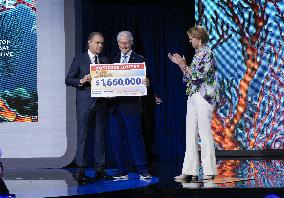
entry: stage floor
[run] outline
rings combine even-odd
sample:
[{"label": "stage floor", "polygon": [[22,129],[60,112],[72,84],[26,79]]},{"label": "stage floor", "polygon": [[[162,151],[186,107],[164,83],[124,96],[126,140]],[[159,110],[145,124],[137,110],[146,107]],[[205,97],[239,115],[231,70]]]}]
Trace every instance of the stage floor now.
[{"label": "stage floor", "polygon": [[[140,180],[139,175],[135,173],[130,173],[128,180],[117,181],[103,180],[98,181],[91,179],[85,183],[80,183],[75,180],[73,176],[77,170],[76,168],[60,169],[35,169],[31,170],[21,169],[5,169],[3,179],[9,191],[18,198],[49,197],[104,197],[108,198],[131,197],[158,197],[162,198],[167,197],[223,197],[227,196],[238,197],[262,197],[271,198],[284,197],[284,160],[218,160],[218,177],[212,181],[186,182],[175,182],[172,178],[180,173],[182,160],[160,160],[152,163],[151,171],[155,177],[150,180]],[[87,175],[93,179],[95,173],[93,169],[87,169]],[[108,168],[107,172],[112,175],[116,170]],[[199,177],[202,178],[202,173]]]}]

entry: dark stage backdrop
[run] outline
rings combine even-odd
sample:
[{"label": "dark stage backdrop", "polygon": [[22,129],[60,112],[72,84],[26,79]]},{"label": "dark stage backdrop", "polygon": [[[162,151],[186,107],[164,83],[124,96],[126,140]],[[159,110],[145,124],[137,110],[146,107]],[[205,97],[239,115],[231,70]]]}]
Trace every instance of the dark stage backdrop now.
[{"label": "dark stage backdrop", "polygon": [[178,52],[188,57],[192,56],[193,52],[189,45],[186,33],[187,28],[194,25],[194,1],[186,1],[178,3],[167,3],[167,1],[152,3],[146,1],[142,2],[132,2],[118,1],[115,3],[104,1],[83,0],[77,3],[76,18],[76,24],[79,24],[76,34],[81,43],[77,43],[77,53],[81,53],[85,48],[87,41],[87,37],[91,32],[96,31],[103,32],[105,39],[105,46],[104,53],[109,56],[112,56],[118,52],[116,37],[119,31],[128,30],[132,32],[134,37],[134,50],[146,58],[147,70],[156,95],[162,98],[163,103],[155,106],[155,110],[153,117],[155,120],[155,125],[152,131],[148,131],[145,138],[147,148],[153,144],[153,152],[160,155],[160,157],[169,157],[178,155],[183,156],[185,147],[185,126],[186,104],[185,86],[182,81],[182,75],[177,66],[171,64],[167,57],[168,52]]},{"label": "dark stage backdrop", "polygon": [[[226,69],[224,61],[233,65],[242,62],[242,58],[235,58],[242,55],[242,49],[239,54],[226,53],[222,50],[223,44],[218,38],[222,35],[227,42],[229,35],[238,35],[233,28],[227,36],[227,23],[233,27],[237,26],[233,24],[234,16],[231,20],[227,19],[224,24],[221,19],[226,15],[226,9],[221,9],[214,13],[214,4],[218,4],[218,1],[211,2],[203,1],[157,1],[152,2],[144,1],[118,1],[114,3],[110,1],[81,0],[76,2],[76,53],[81,53],[87,42],[87,36],[94,31],[102,32],[105,37],[105,46],[104,53],[110,57],[118,52],[116,37],[119,31],[128,30],[134,34],[134,50],[146,58],[147,69],[156,95],[162,98],[163,104],[155,106],[155,125],[153,130],[145,137],[146,147],[162,158],[183,158],[185,149],[185,126],[186,104],[185,85],[182,81],[182,75],[178,68],[168,60],[167,53],[177,52],[185,55],[186,59],[190,62],[194,52],[187,38],[186,30],[200,22],[208,28],[213,48],[217,56],[219,76],[226,80],[220,84],[220,88],[227,87],[226,93],[236,98],[241,97],[239,93],[240,88],[232,78],[225,78],[233,74],[241,77],[245,77],[245,68],[241,67]],[[212,129],[215,137],[218,156],[252,156],[281,155],[281,151],[276,149],[282,147],[282,139],[276,139],[284,132],[276,133],[273,139],[276,143],[266,142],[268,146],[256,145],[257,141],[266,141],[269,137],[271,130],[267,128],[262,131],[261,127],[270,123],[272,128],[279,127],[283,129],[283,99],[277,100],[279,107],[272,107],[272,103],[281,92],[276,95],[254,104],[247,106],[247,111],[240,116],[244,116],[237,125],[234,123],[243,107],[239,104],[237,99],[228,101],[222,106],[227,108],[227,113],[219,107],[219,115],[226,115],[231,119],[230,124],[226,123],[227,119],[215,116],[214,121],[221,119],[222,122],[214,122]],[[271,115],[265,114],[270,118],[264,122],[259,113],[261,107],[263,112],[269,112],[269,107],[280,116],[281,120],[279,123],[270,119]],[[261,49],[266,50],[273,49],[278,51],[283,44],[266,42],[259,46],[259,55],[261,55]],[[230,49],[238,46],[241,41],[237,36],[231,36],[234,43]],[[274,57],[279,59],[277,68],[280,68],[280,56],[274,56],[272,52],[267,57],[272,64]],[[277,13],[271,14],[272,6],[275,13],[278,9],[271,3],[271,5],[265,12],[277,17]],[[250,91],[251,97],[247,98],[240,98],[239,102],[246,100],[246,104],[250,103],[254,93]],[[250,81],[257,82],[259,77],[263,77],[264,73],[262,72],[255,75],[255,79]],[[262,97],[267,97],[260,86],[256,87]],[[253,13],[244,16],[244,20],[253,20]],[[232,138],[228,142],[225,136],[228,130]],[[239,9],[253,9],[241,4]],[[264,39],[267,27],[263,34],[259,36],[259,40]],[[279,17],[279,21],[272,26],[277,29],[276,24],[282,24]],[[265,134],[266,140],[261,139],[260,133]],[[278,11],[282,9],[283,4],[279,3]],[[235,105],[235,110],[231,112],[230,106]],[[255,31],[248,27],[242,27],[246,30]],[[267,83],[268,90],[273,91]],[[198,21],[199,17],[203,17],[202,21]],[[278,86],[283,81],[278,81]],[[229,117],[236,114],[237,117]],[[247,133],[248,128],[252,130]],[[246,82],[248,86],[251,82]],[[252,124],[249,128],[247,124]],[[261,10],[258,15],[261,16]],[[263,48],[264,44],[268,46]],[[244,81],[250,80],[245,78]],[[273,82],[277,81],[277,77]]]}]

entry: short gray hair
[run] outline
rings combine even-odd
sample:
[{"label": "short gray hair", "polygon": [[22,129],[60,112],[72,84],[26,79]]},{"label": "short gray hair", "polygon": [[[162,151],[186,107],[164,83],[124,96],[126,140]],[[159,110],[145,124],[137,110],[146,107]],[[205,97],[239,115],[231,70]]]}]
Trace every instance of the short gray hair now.
[{"label": "short gray hair", "polygon": [[88,38],[88,42],[92,40],[94,36],[98,35],[99,36],[103,37],[103,34],[99,32],[93,32],[89,34]]},{"label": "short gray hair", "polygon": [[122,31],[118,33],[117,38],[117,42],[119,42],[122,36],[123,37],[127,37],[130,41],[131,45],[133,45],[133,37],[131,32],[129,31]]}]

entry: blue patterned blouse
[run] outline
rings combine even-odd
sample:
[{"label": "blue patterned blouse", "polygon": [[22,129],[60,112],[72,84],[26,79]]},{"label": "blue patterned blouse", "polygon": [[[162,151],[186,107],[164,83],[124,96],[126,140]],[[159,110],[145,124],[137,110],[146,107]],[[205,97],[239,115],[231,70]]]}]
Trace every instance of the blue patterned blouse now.
[{"label": "blue patterned blouse", "polygon": [[216,66],[214,54],[208,46],[205,46],[200,49],[196,50],[196,52],[193,58],[192,62],[189,67],[192,71],[191,76],[187,71],[184,75],[184,80],[187,84],[186,94],[190,96],[189,97],[193,95],[194,93],[199,92],[206,101],[212,105],[216,105],[216,104],[219,100],[219,92],[217,87],[217,83]]}]

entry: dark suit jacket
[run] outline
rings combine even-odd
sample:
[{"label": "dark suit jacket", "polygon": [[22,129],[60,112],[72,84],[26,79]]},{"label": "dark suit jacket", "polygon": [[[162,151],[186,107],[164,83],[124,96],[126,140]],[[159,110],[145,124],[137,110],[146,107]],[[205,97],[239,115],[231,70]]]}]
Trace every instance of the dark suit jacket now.
[{"label": "dark suit jacket", "polygon": [[[80,82],[80,78],[81,80],[85,75],[90,74],[90,67],[91,61],[89,57],[87,52],[86,52],[79,56],[74,58],[68,73],[65,79],[65,82],[67,86],[71,86],[76,88],[76,106],[78,110],[86,110],[94,108],[95,104],[96,104],[97,98],[92,98],[91,95],[90,87],[90,83],[86,82],[83,86],[79,86]],[[103,56],[99,55],[99,60],[101,64],[108,64],[109,62],[107,58]]]},{"label": "dark suit jacket", "polygon": [[[130,115],[140,115],[142,110],[141,97],[137,96],[126,96],[124,97],[118,97],[114,98],[113,108],[111,108],[111,111],[113,111],[116,106],[120,104],[120,108],[125,114]],[[144,57],[141,56],[132,51],[128,63],[140,63],[145,62],[145,61]],[[121,53],[119,53],[113,60],[112,62],[115,63],[120,63]]]}]

